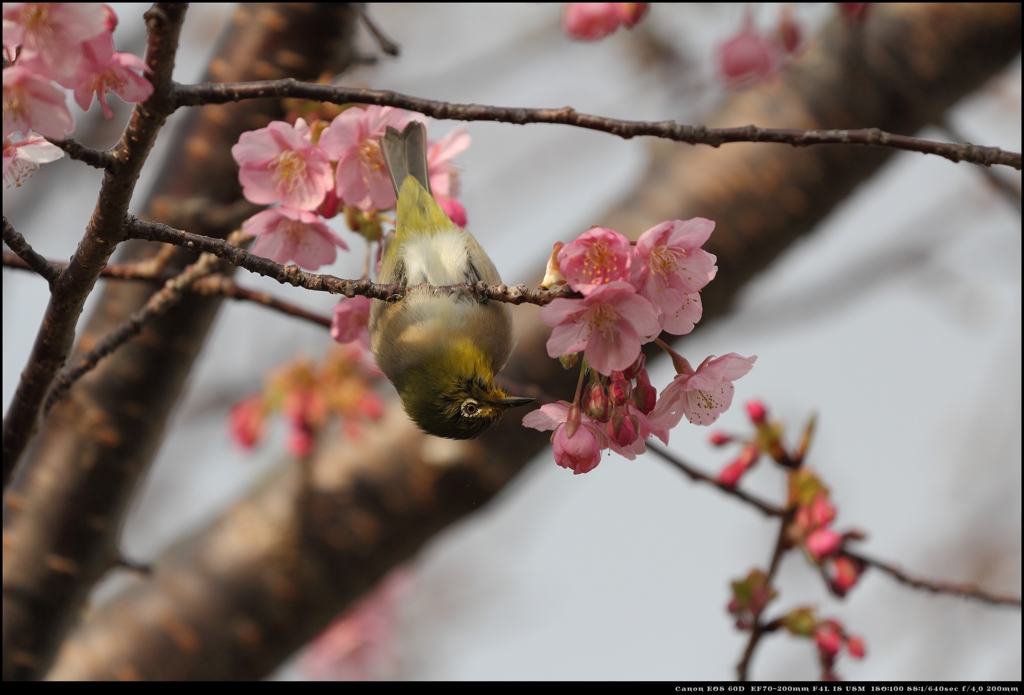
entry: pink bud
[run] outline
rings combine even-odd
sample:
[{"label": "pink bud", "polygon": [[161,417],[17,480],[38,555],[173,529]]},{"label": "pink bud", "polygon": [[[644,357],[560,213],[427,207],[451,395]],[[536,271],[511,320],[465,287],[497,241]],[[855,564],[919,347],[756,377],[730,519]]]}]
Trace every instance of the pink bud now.
[{"label": "pink bud", "polygon": [[836,557],[833,563],[835,574],[832,580],[832,585],[836,593],[840,595],[844,595],[852,588],[856,585],[865,568],[862,563],[845,555],[841,555]]},{"label": "pink bud", "polygon": [[760,424],[764,423],[767,417],[767,411],[765,406],[762,401],[754,399],[747,402],[746,407],[749,417],[754,424]]},{"label": "pink bud", "polygon": [[731,443],[733,440],[733,436],[719,431],[710,433],[709,442],[714,446],[722,446]]},{"label": "pink bud", "polygon": [[793,10],[791,5],[785,3],[781,11],[780,23],[777,29],[777,37],[780,44],[787,54],[791,54],[795,53],[800,45],[802,36],[801,28],[794,15]]},{"label": "pink bud", "polygon": [[638,439],[639,422],[636,416],[627,414],[624,408],[616,408],[612,417],[606,425],[607,434],[613,441],[621,447],[627,447]]},{"label": "pink bud", "polygon": [[827,658],[832,659],[837,655],[841,644],[841,637],[838,631],[828,624],[822,624],[814,631],[814,637],[820,652]]},{"label": "pink bud", "polygon": [[[645,366],[646,362],[646,356],[642,351],[635,362],[623,372],[623,376],[627,379],[633,380],[638,378],[641,373],[646,374]],[[647,378],[649,384],[649,375]]]},{"label": "pink bud", "polygon": [[573,403],[569,409],[566,422],[566,432],[567,438],[571,439],[576,434],[581,424],[581,415],[580,410],[577,404]]},{"label": "pink bud", "polygon": [[809,534],[805,542],[807,548],[812,557],[816,562],[820,562],[823,558],[835,555],[841,547],[842,541],[842,537],[836,532],[827,528],[822,528],[814,531]]},{"label": "pink bud", "polygon": [[322,203],[316,208],[315,212],[325,219],[330,219],[337,215],[341,207],[341,201],[338,196],[335,188],[331,186],[328,190]]},{"label": "pink bud", "polygon": [[653,411],[657,401],[657,389],[651,385],[638,384],[633,390],[632,399],[634,404],[643,414],[648,415]]},{"label": "pink bud", "polygon": [[613,371],[608,389],[608,394],[610,398],[615,405],[623,405],[629,400],[632,394],[632,384],[624,377],[622,372],[617,371]]},{"label": "pink bud", "polygon": [[736,486],[748,468],[738,461],[734,461],[721,470],[718,476],[718,480],[721,484],[731,488]]},{"label": "pink bud", "polygon": [[602,385],[595,382],[590,385],[587,390],[587,400],[586,409],[587,415],[597,422],[606,423],[612,417],[613,406]]},{"label": "pink bud", "polygon": [[251,449],[264,437],[264,415],[260,396],[254,396],[245,399],[236,404],[231,410],[229,416],[229,426],[232,437],[237,444],[245,449]]},{"label": "pink bud", "polygon": [[847,650],[852,657],[860,659],[864,657],[865,653],[865,646],[862,638],[855,636],[851,636],[847,638],[846,643]]}]

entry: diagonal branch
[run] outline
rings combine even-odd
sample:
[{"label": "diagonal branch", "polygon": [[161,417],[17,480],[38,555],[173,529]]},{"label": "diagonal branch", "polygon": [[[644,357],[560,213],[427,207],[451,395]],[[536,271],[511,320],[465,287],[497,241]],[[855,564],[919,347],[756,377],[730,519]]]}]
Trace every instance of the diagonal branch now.
[{"label": "diagonal branch", "polygon": [[129,124],[113,152],[114,160],[106,170],[95,210],[84,235],[68,266],[53,283],[50,302],[44,316],[31,353],[3,421],[3,483],[6,487],[17,464],[37,429],[44,399],[58,371],[64,364],[71,350],[76,325],[86,299],[111,254],[123,236],[122,221],[127,211],[138,177],[166,117],[174,108],[168,98],[171,83],[170,79],[185,9],[184,5],[158,3],[145,14],[148,28],[146,60],[155,92],[145,103],[136,105]]},{"label": "diagonal branch", "polygon": [[178,107],[228,103],[249,99],[278,98],[299,98],[341,105],[355,103],[388,106],[419,112],[440,120],[489,121],[521,125],[539,123],[568,125],[612,134],[625,139],[642,136],[650,136],[689,144],[716,147],[729,143],[747,142],[777,143],[798,147],[829,144],[883,147],[939,156],[954,162],[967,162],[984,166],[1002,165],[1021,170],[1022,153],[1003,150],[997,147],[941,142],[886,132],[877,128],[839,129],[803,129],[748,126],[717,128],[700,125],[687,125],[672,121],[633,121],[581,113],[570,107],[552,108],[526,108],[454,103],[411,96],[388,90],[363,89],[299,82],[291,79],[258,82],[175,85],[175,97]]},{"label": "diagonal branch", "polygon": [[996,594],[982,589],[973,584],[967,583],[953,583],[913,576],[908,574],[896,566],[864,555],[860,553],[844,549],[843,554],[853,559],[875,568],[891,576],[899,583],[915,588],[938,594],[954,595],[976,600],[993,605],[1001,605],[1021,607],[1022,603],[1020,596],[1011,596]]},{"label": "diagonal branch", "polygon": [[[30,269],[45,279],[51,287],[60,275],[61,268],[48,260],[33,249],[23,236],[12,227],[4,215],[2,224],[4,241],[24,264],[26,268]],[[5,266],[7,253],[5,253]]]}]

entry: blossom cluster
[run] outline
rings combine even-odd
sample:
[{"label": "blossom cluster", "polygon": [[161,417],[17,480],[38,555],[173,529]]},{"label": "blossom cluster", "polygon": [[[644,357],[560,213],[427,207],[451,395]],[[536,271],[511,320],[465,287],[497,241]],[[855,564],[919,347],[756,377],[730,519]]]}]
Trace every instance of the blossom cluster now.
[{"label": "blossom cluster", "polygon": [[41,165],[59,159],[64,153],[44,138],[62,139],[73,130],[74,120],[66,104],[66,94],[60,87],[73,90],[76,103],[85,111],[90,107],[95,95],[107,119],[114,117],[106,97],[112,92],[128,103],[143,102],[153,93],[153,86],[144,75],[151,70],[140,57],[114,50],[113,34],[118,18],[108,5],[97,3],[3,3],[3,41],[5,65],[3,69],[3,173],[6,186],[18,186]]},{"label": "blossom cluster", "polygon": [[[723,82],[729,87],[740,87],[771,78],[789,61],[799,56],[804,46],[803,30],[797,18],[792,4],[782,4],[776,26],[768,30],[763,30],[756,26],[749,8],[739,31],[731,36],[718,47],[716,55],[717,70]],[[840,16],[852,23],[864,22],[868,7],[868,3],[837,3]]]},{"label": "blossom cluster", "polygon": [[[743,357],[734,353],[705,359],[696,369],[657,338],[662,331],[677,335],[690,333],[703,314],[699,292],[716,276],[715,257],[702,248],[715,227],[712,221],[702,218],[666,221],[644,232],[633,247],[627,238],[612,229],[593,227],[568,244],[555,244],[544,285],[564,283],[583,297],[555,299],[541,311],[541,319],[554,329],[546,347],[549,355],[574,364],[579,355],[585,357],[575,401],[548,404],[526,416],[523,425],[544,431],[551,430],[556,463],[577,473],[587,473],[599,464],[602,449],[612,450],[630,459],[645,451],[644,440],[652,434],[667,443],[668,433],[685,416],[693,424],[710,425],[730,406],[734,391],[733,382],[749,371],[757,357]],[[655,341],[672,356],[677,375],[658,397],[645,366],[641,345]],[[585,372],[591,377],[587,390],[582,389]]]},{"label": "blossom cluster", "polygon": [[781,625],[794,636],[810,638],[815,641],[822,670],[821,679],[825,681],[836,681],[841,680],[835,670],[835,663],[843,648],[853,658],[862,659],[866,652],[864,641],[861,637],[848,634],[840,621],[832,618],[820,619],[816,617],[813,608],[801,607],[791,611],[781,618]]},{"label": "blossom cluster", "polygon": [[[427,121],[423,116],[392,107],[370,106],[365,108],[352,106],[342,111],[329,122],[314,117],[310,123],[300,116],[292,123],[277,120],[260,129],[243,133],[231,151],[239,167],[239,179],[246,200],[261,205],[274,205],[244,222],[243,231],[258,238],[252,252],[280,263],[293,262],[312,271],[335,261],[337,248],[348,250],[346,242],[324,222],[343,211],[350,228],[367,236],[369,241],[379,241],[381,213],[395,208],[395,195],[378,142],[388,126],[401,130],[412,120]],[[455,198],[459,192],[457,172],[452,159],[468,147],[470,138],[464,129],[457,129],[443,139],[429,144],[428,161],[431,188],[439,202],[456,224],[465,225],[465,211]]]},{"label": "blossom cluster", "polygon": [[292,456],[303,457],[312,452],[317,434],[328,424],[332,416],[339,422],[345,435],[353,439],[360,436],[363,423],[379,419],[383,414],[383,402],[371,387],[371,380],[379,376],[379,372],[366,358],[366,354],[353,346],[336,346],[318,366],[302,359],[277,370],[269,377],[263,390],[237,403],[230,413],[230,431],[236,443],[246,449],[252,449],[266,436],[268,419],[276,412],[283,412],[289,428],[287,445]]},{"label": "blossom cluster", "polygon": [[822,568],[830,589],[836,595],[843,596],[856,585],[865,568],[862,562],[843,553],[844,544],[849,540],[860,540],[865,536],[861,531],[853,530],[841,534],[831,527],[836,515],[836,510],[829,497],[829,490],[811,470],[800,468],[789,473],[789,503],[795,510],[792,522],[786,530],[787,540],[791,545],[803,548],[810,560]]}]

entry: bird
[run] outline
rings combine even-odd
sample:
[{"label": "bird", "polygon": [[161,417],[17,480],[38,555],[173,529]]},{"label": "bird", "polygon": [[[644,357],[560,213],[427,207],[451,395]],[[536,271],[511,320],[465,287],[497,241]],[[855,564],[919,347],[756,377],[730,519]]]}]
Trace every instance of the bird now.
[{"label": "bird", "polygon": [[401,132],[389,125],[379,142],[397,199],[395,231],[385,240],[378,280],[382,284],[398,283],[408,288],[404,296],[394,303],[376,299],[371,306],[369,325],[372,351],[378,366],[397,389],[406,413],[426,434],[452,439],[474,439],[496,423],[509,408],[528,404],[535,399],[508,395],[493,379],[508,360],[515,343],[510,307],[498,301],[479,302],[467,293],[439,294],[419,285],[445,286],[483,282],[493,286],[501,283],[499,272],[472,234],[453,223],[432,195],[429,182],[426,131],[422,122],[410,121]]}]

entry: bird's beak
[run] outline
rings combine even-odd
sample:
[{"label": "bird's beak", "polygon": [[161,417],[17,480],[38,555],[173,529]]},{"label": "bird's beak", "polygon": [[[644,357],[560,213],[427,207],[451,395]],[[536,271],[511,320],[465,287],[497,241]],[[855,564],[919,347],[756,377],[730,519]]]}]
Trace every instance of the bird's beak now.
[{"label": "bird's beak", "polygon": [[512,396],[503,398],[497,400],[496,403],[506,408],[516,407],[526,405],[536,400],[535,398],[525,397],[517,397]]}]

